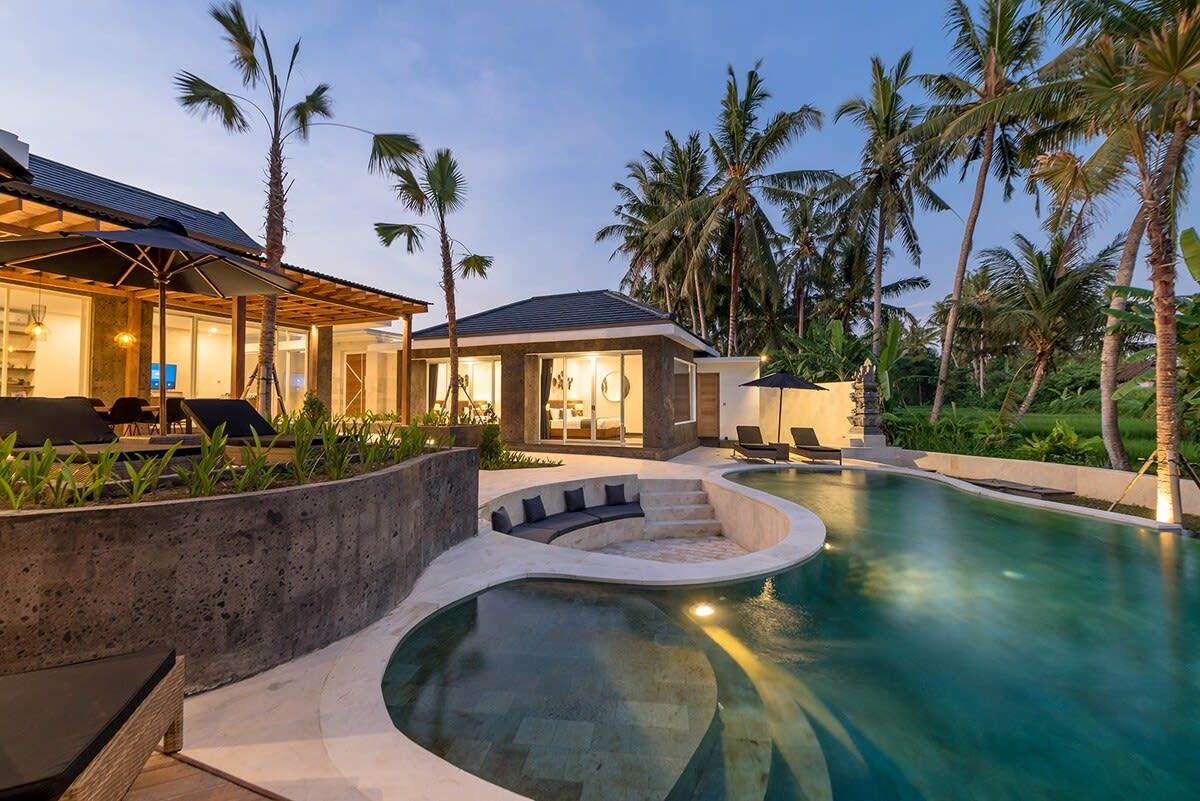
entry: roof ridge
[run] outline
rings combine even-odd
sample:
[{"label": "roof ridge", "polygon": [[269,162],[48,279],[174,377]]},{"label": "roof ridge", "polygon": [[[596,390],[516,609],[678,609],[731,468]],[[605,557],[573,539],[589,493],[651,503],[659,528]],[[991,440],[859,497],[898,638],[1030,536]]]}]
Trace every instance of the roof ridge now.
[{"label": "roof ridge", "polygon": [[619,291],[607,289],[603,291],[610,295],[623,301],[630,305],[653,314],[665,320],[675,321],[675,315],[664,310],[649,305]]}]

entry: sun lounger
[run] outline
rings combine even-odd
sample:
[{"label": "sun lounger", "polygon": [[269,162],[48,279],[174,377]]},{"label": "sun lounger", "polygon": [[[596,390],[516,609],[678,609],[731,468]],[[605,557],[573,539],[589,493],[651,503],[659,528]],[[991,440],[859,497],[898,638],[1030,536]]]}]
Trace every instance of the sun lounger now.
[{"label": "sun lounger", "polygon": [[151,650],[0,677],[0,798],[4,801],[83,801],[118,801],[124,796],[160,740],[166,753],[178,752],[182,746],[184,663],[172,650]]},{"label": "sun lounger", "polygon": [[[0,438],[16,433],[16,451],[40,450],[48,440],[62,458],[82,455],[92,460],[107,449],[117,450],[122,460],[135,460],[160,456],[170,446],[121,442],[86,398],[0,397]],[[199,448],[177,448],[175,456],[199,454]]]},{"label": "sun lounger", "polygon": [[[295,446],[295,436],[281,435],[249,402],[239,399],[185,399],[182,404],[184,410],[205,434],[211,436],[218,426],[225,424],[224,431],[230,445],[250,445],[256,432],[263,446],[273,443],[276,447],[290,448]],[[352,439],[343,434],[338,441]]]},{"label": "sun lounger", "polygon": [[747,459],[754,460],[788,461],[788,445],[781,443],[768,443],[764,442],[759,426],[737,426],[738,441],[733,445],[735,457],[739,454]]},{"label": "sun lounger", "polygon": [[830,447],[821,445],[813,428],[793,427],[790,429],[794,443],[792,451],[813,461],[829,461],[836,460],[840,465],[842,462],[842,451],[838,448]]}]

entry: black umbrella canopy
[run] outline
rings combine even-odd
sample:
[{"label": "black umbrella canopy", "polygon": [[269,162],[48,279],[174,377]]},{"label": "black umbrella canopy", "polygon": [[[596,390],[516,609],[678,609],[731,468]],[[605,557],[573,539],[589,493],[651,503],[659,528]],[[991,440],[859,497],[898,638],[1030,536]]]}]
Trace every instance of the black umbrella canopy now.
[{"label": "black umbrella canopy", "polygon": [[[62,232],[0,240],[0,266],[24,267],[44,272],[89,280],[121,288],[153,288],[158,290],[159,326],[158,364],[166,365],[166,331],[165,310],[167,291],[178,291],[223,298],[246,295],[277,295],[294,291],[299,283],[269,271],[240,256],[192,238],[179,222],[165,218],[156,218],[147,227],[120,231]],[[160,432],[166,433],[166,380],[159,380]]]},{"label": "black umbrella canopy", "polygon": [[780,439],[781,433],[783,389],[822,390],[826,392],[826,388],[818,385],[805,379],[786,372],[778,372],[741,384],[745,387],[778,388],[780,392],[776,441]]},{"label": "black umbrella canopy", "polygon": [[741,386],[752,387],[761,387],[785,389],[826,390],[826,388],[795,375],[784,372],[778,372],[742,384]]}]

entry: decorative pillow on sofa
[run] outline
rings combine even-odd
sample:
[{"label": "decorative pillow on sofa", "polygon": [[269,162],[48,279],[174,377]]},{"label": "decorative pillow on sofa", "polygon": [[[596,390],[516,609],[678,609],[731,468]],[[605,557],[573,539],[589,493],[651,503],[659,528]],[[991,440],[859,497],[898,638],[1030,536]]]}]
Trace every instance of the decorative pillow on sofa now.
[{"label": "decorative pillow on sofa", "polygon": [[534,523],[543,520],[547,517],[543,502],[540,496],[534,496],[522,500],[526,523]]},{"label": "decorative pillow on sofa", "polygon": [[575,489],[564,491],[565,506],[567,512],[583,512],[586,508],[586,503],[583,488],[581,487]]},{"label": "decorative pillow on sofa", "polygon": [[502,506],[491,513],[491,524],[493,529],[498,532],[506,534],[510,533],[513,527],[511,520],[506,508]]},{"label": "decorative pillow on sofa", "polygon": [[623,484],[609,485],[605,484],[605,497],[606,505],[621,505],[626,503],[625,494],[625,488]]}]

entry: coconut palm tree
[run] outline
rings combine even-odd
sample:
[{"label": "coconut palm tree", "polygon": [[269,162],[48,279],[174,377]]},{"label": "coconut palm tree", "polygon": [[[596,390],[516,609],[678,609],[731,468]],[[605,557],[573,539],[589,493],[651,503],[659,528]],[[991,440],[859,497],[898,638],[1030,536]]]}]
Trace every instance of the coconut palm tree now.
[{"label": "coconut palm tree", "polygon": [[1079,258],[1068,248],[1064,235],[1057,235],[1051,241],[1047,250],[1039,250],[1031,240],[1019,234],[1013,237],[1014,249],[996,248],[983,251],[980,265],[995,277],[996,293],[1002,305],[997,322],[1017,333],[1031,360],[1030,383],[1028,390],[1012,421],[1014,425],[1027,413],[1056,356],[1095,332],[1102,322],[1103,292],[1111,279],[1117,245],[1111,245],[1092,259]]},{"label": "coconut palm tree", "polygon": [[738,305],[746,273],[761,282],[778,283],[777,266],[773,246],[777,237],[764,205],[768,202],[780,204],[799,199],[801,191],[829,181],[835,176],[829,171],[798,170],[779,172],[767,171],[787,146],[811,127],[820,127],[821,113],[809,104],[792,111],[779,112],[761,123],[762,107],[771,96],[764,87],[758,64],[746,74],[745,86],[740,86],[732,67],[728,68],[726,88],[716,132],[709,137],[709,150],[715,165],[711,193],[682,206],[659,223],[665,231],[689,220],[695,229],[695,248],[691,270],[708,254],[710,248],[723,239],[726,226],[729,230],[728,249],[729,288],[726,355],[738,352]]},{"label": "coconut palm tree", "polygon": [[455,287],[455,276],[485,278],[493,261],[492,257],[475,254],[449,235],[447,228],[447,216],[461,209],[465,203],[466,183],[458,164],[448,149],[439,149],[432,157],[422,156],[419,173],[408,167],[394,167],[391,172],[396,181],[394,189],[403,207],[421,216],[432,215],[434,223],[376,223],[375,230],[383,246],[391,246],[397,239],[403,239],[409,254],[421,249],[425,228],[437,234],[441,260],[441,286],[445,295],[449,352],[449,405],[446,411],[451,425],[458,420],[459,371]]},{"label": "coconut palm tree", "polygon": [[[181,70],[175,77],[178,101],[185,109],[204,118],[215,117],[227,131],[245,134],[261,122],[268,135],[265,237],[266,266],[273,271],[280,271],[285,247],[287,194],[290,188],[285,161],[285,146],[292,140],[306,141],[315,125],[329,125],[371,134],[371,147],[367,166],[371,172],[381,172],[398,165],[405,165],[421,150],[417,141],[411,134],[372,134],[359,128],[327,122],[333,116],[329,85],[322,82],[297,100],[289,90],[300,52],[299,39],[292,46],[285,71],[278,72],[268,38],[260,26],[250,23],[239,0],[211,5],[209,15],[218,23],[232,52],[231,61],[241,82],[243,93],[228,92],[190,72]],[[275,330],[277,299],[271,295],[263,299],[259,347],[259,408],[264,415],[271,418],[276,336]],[[262,90],[256,100],[249,92]]]},{"label": "coconut palm tree", "polygon": [[785,228],[785,239],[784,252],[781,262],[791,287],[792,300],[796,318],[797,336],[804,337],[809,287],[819,261],[823,258],[833,236],[835,221],[833,205],[827,192],[810,192],[785,207],[783,217]]},{"label": "coconut palm tree", "polygon": [[909,74],[911,51],[904,54],[889,71],[877,56],[871,59],[871,92],[869,97],[856,97],[842,104],[835,113],[835,121],[848,117],[868,134],[861,152],[859,169],[848,179],[853,187],[843,203],[841,214],[842,235],[848,228],[857,230],[873,226],[875,238],[873,308],[871,318],[873,355],[878,356],[881,348],[883,312],[883,269],[888,242],[897,234],[912,260],[919,265],[920,249],[915,220],[917,207],[938,211],[948,209],[947,204],[931,190],[919,168],[917,148],[906,138],[920,119],[921,109],[905,101],[901,91],[913,80]]},{"label": "coconut palm tree", "polygon": [[945,148],[943,160],[961,163],[960,180],[965,179],[970,165],[978,162],[973,200],[964,226],[944,335],[937,387],[931,413],[931,422],[938,421],[944,402],[955,331],[959,315],[958,304],[990,173],[1005,184],[1005,199],[1011,195],[1013,179],[1019,170],[1017,154],[1022,123],[1020,115],[992,117],[979,126],[957,128],[952,136],[944,132],[948,121],[960,118],[973,109],[1032,83],[1041,54],[1044,26],[1037,10],[1027,13],[1024,0],[982,0],[978,20],[964,0],[950,0],[946,25],[954,40],[951,52],[955,70],[943,74],[920,76],[923,84],[936,101],[921,135],[940,134],[939,141]]}]

